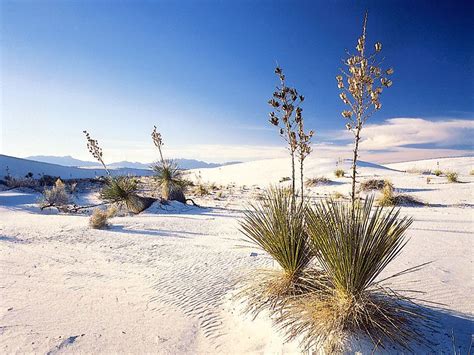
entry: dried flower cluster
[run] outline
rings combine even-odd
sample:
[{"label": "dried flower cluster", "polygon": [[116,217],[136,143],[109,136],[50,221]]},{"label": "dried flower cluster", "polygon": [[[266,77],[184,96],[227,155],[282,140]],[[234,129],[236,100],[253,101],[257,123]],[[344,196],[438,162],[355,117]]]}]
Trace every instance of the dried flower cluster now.
[{"label": "dried flower cluster", "polygon": [[98,141],[91,138],[90,134],[85,130],[82,132],[86,135],[87,143],[87,147],[92,156],[101,163],[105,170],[108,175],[110,175],[110,173],[105,164],[103,160],[103,156],[102,149],[98,144]]},{"label": "dried flower cluster", "polygon": [[382,43],[376,42],[374,53],[367,55],[366,51],[366,38],[367,12],[364,19],[362,35],[359,38],[356,48],[357,54],[353,55],[347,52],[348,56],[344,63],[348,69],[346,70],[341,68],[341,75],[336,76],[337,84],[341,92],[339,96],[348,109],[342,111],[342,116],[347,119],[346,128],[354,134],[354,151],[352,171],[352,191],[351,195],[353,206],[356,198],[355,194],[356,170],[360,137],[360,132],[364,124],[373,113],[381,108],[380,97],[384,88],[388,88],[392,85],[392,81],[388,78],[394,71],[392,67],[384,71],[381,68],[381,61],[378,56],[382,49]]},{"label": "dried flower cluster", "polygon": [[155,125],[151,135],[154,144],[158,149],[160,154],[160,158],[163,165],[164,163],[164,159],[162,153],[161,147],[163,144],[161,133],[157,131],[157,127]]},{"label": "dried flower cluster", "polygon": [[286,78],[281,68],[277,66],[275,72],[280,81],[280,85],[276,87],[276,89],[268,103],[275,110],[270,113],[269,123],[279,128],[279,132],[288,144],[288,150],[290,150],[292,171],[292,191],[293,200],[294,202],[296,193],[295,182],[295,155],[299,159],[300,165],[301,195],[303,198],[303,172],[304,160],[311,152],[310,142],[314,132],[310,130],[307,134],[304,130],[304,120],[302,114],[303,109],[300,106],[304,100],[304,96],[299,94],[295,88],[288,87],[286,84]]}]

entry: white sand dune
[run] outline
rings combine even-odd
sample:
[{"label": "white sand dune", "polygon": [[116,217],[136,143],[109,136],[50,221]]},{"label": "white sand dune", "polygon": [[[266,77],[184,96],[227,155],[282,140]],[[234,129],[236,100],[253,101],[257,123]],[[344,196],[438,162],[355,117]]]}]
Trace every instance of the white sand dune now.
[{"label": "white sand dune", "polygon": [[[281,177],[288,175],[287,159],[277,159],[192,171],[203,181],[238,185],[224,190],[220,199],[213,195],[196,200],[205,209],[174,204],[164,207],[156,204],[140,215],[112,218],[112,227],[107,230],[93,230],[88,228],[88,215],[65,215],[50,211],[40,211],[34,204],[39,195],[15,190],[0,192],[0,353],[130,353],[193,354],[298,353],[297,342],[286,343],[264,314],[253,321],[239,312],[239,304],[230,299],[238,278],[246,272],[262,266],[270,267],[274,264],[269,257],[256,248],[244,248],[238,222],[246,205],[260,190],[240,186],[277,184]],[[445,177],[432,177],[428,185],[425,175],[402,172],[414,164],[430,166],[431,162],[413,162],[384,166],[362,163],[359,172],[361,180],[370,177],[389,178],[399,191],[418,197],[430,206],[422,207],[402,207],[402,213],[413,216],[415,221],[409,232],[410,240],[401,256],[386,270],[386,275],[429,261],[434,261],[417,273],[406,276],[400,286],[427,292],[421,297],[428,301],[442,303],[445,311],[433,310],[433,314],[440,321],[441,331],[430,335],[436,353],[452,353],[452,332],[463,353],[467,352],[473,331],[474,301],[473,263],[474,259],[474,177],[467,175],[474,163],[473,158],[457,158],[440,161],[440,165],[460,172],[460,184],[448,184]],[[335,160],[311,158],[308,162],[306,176],[311,177],[324,175],[333,180],[332,184],[310,189],[315,198],[337,191],[348,193],[350,184],[349,178],[333,178]]]}]

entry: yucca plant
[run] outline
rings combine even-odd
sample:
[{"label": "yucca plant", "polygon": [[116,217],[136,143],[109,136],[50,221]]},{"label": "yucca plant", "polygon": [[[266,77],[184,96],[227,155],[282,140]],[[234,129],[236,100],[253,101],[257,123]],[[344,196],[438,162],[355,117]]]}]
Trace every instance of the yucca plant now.
[{"label": "yucca plant", "polygon": [[[413,220],[408,217],[401,217],[398,209],[373,208],[373,198],[371,197],[353,211],[351,204],[342,202],[324,201],[312,208],[308,208],[306,213],[308,241],[324,276],[318,282],[318,286],[313,292],[296,298],[287,304],[285,312],[277,320],[288,332],[290,338],[301,336],[304,347],[317,346],[332,351],[343,351],[344,339],[365,335],[377,346],[383,346],[388,340],[408,349],[413,339],[422,340],[422,335],[414,324],[421,320],[427,320],[410,298],[401,294],[382,283],[392,277],[379,280],[381,273],[400,253],[407,242],[406,232]],[[400,275],[417,269],[413,268],[395,275]]]},{"label": "yucca plant", "polygon": [[247,310],[257,314],[264,308],[274,309],[278,305],[282,305],[287,297],[302,292],[303,282],[305,271],[312,258],[310,251],[305,230],[304,213],[306,207],[305,203],[294,206],[292,193],[290,189],[270,188],[262,197],[260,201],[250,205],[249,209],[244,212],[244,217],[240,224],[241,230],[250,242],[269,254],[279,266],[279,270],[259,270],[252,276],[250,285],[243,290],[240,295],[247,298],[249,306]]},{"label": "yucca plant", "polygon": [[187,183],[183,176],[183,171],[179,167],[175,161],[169,160],[165,160],[159,163],[155,163],[152,167],[155,173],[155,178],[159,185],[161,189],[161,195],[162,199],[167,200],[175,200],[186,204],[186,199],[184,193],[184,189]]},{"label": "yucca plant", "polygon": [[100,193],[100,197],[105,201],[111,203],[125,204],[128,210],[134,213],[140,213],[151,205],[156,200],[151,198],[143,197],[137,195],[138,187],[138,181],[132,177],[126,176],[119,176],[117,177],[108,177],[105,184]]}]

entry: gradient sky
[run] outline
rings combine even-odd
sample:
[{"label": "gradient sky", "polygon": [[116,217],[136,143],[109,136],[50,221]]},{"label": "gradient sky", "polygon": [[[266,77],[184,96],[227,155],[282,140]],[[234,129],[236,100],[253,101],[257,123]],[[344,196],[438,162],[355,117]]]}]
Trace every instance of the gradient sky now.
[{"label": "gradient sky", "polygon": [[438,156],[471,154],[474,129],[474,1],[379,1],[26,1],[9,1],[1,0],[1,153],[23,157],[40,154],[69,155],[90,160],[81,130],[87,129],[103,146],[105,155],[110,161],[127,160],[147,162],[157,157],[149,135],[154,124],[159,126],[168,149],[166,153],[175,157],[198,158],[209,161],[246,160],[280,155],[281,140],[267,122],[269,107],[266,103],[277,83],[273,70],[276,63],[283,67],[289,82],[305,95],[304,112],[307,127],[317,130],[316,144],[331,151],[340,147],[344,150],[348,142],[340,112],[343,108],[335,80],[345,49],[353,50],[360,32],[364,10],[369,10],[368,42],[382,41],[386,65],[394,67],[393,86],[382,95],[383,108],[371,119],[366,144],[367,152],[399,154],[398,161],[414,156],[406,152],[416,151]]}]

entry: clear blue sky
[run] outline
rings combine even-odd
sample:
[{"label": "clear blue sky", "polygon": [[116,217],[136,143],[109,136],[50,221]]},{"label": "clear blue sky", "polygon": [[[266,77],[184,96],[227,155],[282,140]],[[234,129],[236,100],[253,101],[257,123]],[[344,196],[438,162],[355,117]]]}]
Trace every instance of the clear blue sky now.
[{"label": "clear blue sky", "polygon": [[[345,123],[339,113],[343,108],[334,79],[346,48],[353,50],[360,32],[364,10],[369,10],[368,42],[382,41],[387,65],[395,67],[394,86],[382,95],[383,108],[370,123],[382,125],[392,118],[421,118],[430,122],[457,120],[465,123],[455,126],[459,132],[446,138],[455,141],[423,140],[419,148],[472,149],[466,138],[466,121],[474,120],[474,1],[209,1],[203,1],[1,1],[2,152],[22,156],[40,154],[87,156],[81,131],[86,128],[108,148],[113,159],[148,160],[151,127],[156,123],[162,129],[165,139],[175,155],[213,159],[196,153],[200,146],[271,146],[280,144],[279,138],[267,123],[268,100],[276,83],[273,69],[277,61],[285,70],[288,80],[305,95],[304,112],[307,126],[319,132],[317,141],[324,143],[338,137]],[[214,160],[239,158],[235,152],[226,157],[222,154]],[[414,146],[410,140],[404,147]]]}]

